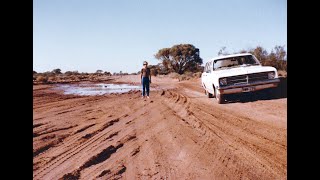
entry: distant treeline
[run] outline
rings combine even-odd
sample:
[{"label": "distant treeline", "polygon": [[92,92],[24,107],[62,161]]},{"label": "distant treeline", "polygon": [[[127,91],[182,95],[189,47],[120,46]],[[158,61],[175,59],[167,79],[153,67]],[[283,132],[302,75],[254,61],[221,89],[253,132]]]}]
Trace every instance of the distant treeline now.
[{"label": "distant treeline", "polygon": [[[53,69],[52,71],[42,72],[39,73],[35,71],[33,71],[33,82],[38,83],[49,83],[66,82],[70,82],[89,81],[99,81],[100,77],[110,76],[115,75],[129,75],[129,73],[122,73],[122,70],[118,73],[114,72],[113,74],[110,72],[106,71],[98,70],[94,73],[90,73],[84,72],[79,73],[78,71],[67,71],[63,73],[62,73],[61,69],[57,68],[58,69]],[[136,73],[130,73],[133,74],[138,74]]]},{"label": "distant treeline", "polygon": [[272,49],[270,53],[267,50],[260,46],[256,46],[258,47],[246,50],[240,50],[239,52],[229,53],[228,52],[226,49],[226,47],[223,47],[219,50],[218,55],[226,55],[238,53],[250,53],[256,56],[256,57],[260,62],[263,65],[268,66],[272,66],[279,70],[287,71],[287,53],[284,48],[284,46],[276,46]]},{"label": "distant treeline", "polygon": [[[161,62],[155,65],[148,65],[151,71],[151,75],[155,76],[160,75],[174,74],[193,76],[199,77],[204,68],[203,65],[203,61],[200,55],[200,50],[191,44],[180,44],[172,46],[171,48],[162,48],[153,56]],[[57,68],[47,72],[39,73],[33,70],[33,81],[40,82],[49,82],[78,81],[87,80],[94,81],[98,79],[97,77],[103,76],[122,75],[135,75],[140,74],[140,71],[133,73],[123,73],[121,70],[119,73],[115,72],[113,73],[106,71],[98,70],[94,73],[88,73],[84,72],[80,73],[77,71],[67,71],[64,73],[61,72],[61,69]],[[229,53],[226,49],[226,47],[222,47],[218,52],[218,55],[226,55],[238,53],[245,53],[247,52],[255,55],[262,65],[268,66],[272,66],[279,70],[287,71],[287,54],[283,46],[276,46],[272,49],[270,53],[261,46],[258,46],[255,48],[237,51],[239,52]]]},{"label": "distant treeline", "polygon": [[[171,48],[163,48],[158,51],[154,56],[161,62],[156,65],[150,65],[152,75],[175,73],[182,74],[189,73],[187,74],[202,72],[204,68],[203,65],[203,61],[200,55],[200,50],[191,44],[180,44],[172,46]],[[226,55],[240,53],[250,53],[256,56],[262,65],[268,66],[272,66],[279,70],[287,71],[287,54],[283,46],[277,46],[268,53],[262,46],[257,46],[256,48],[245,50],[241,50],[238,52],[230,53],[226,51],[226,47],[222,47],[218,52],[218,55]]]}]

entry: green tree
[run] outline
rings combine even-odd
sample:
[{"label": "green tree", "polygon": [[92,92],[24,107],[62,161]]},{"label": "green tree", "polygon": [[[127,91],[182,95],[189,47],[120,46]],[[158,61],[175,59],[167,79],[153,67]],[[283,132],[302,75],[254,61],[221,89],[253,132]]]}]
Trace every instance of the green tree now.
[{"label": "green tree", "polygon": [[287,54],[284,48],[284,46],[275,46],[274,51],[275,51],[274,54],[276,60],[275,64],[277,65],[275,66],[278,70],[279,69],[287,71]]},{"label": "green tree", "polygon": [[150,65],[149,68],[150,68],[150,72],[152,76],[157,76],[159,72],[159,70],[160,70],[158,65]]},{"label": "green tree", "polygon": [[113,75],[109,72],[105,71],[104,74],[108,76],[109,76]]},{"label": "green tree", "polygon": [[275,49],[275,55],[277,60],[285,60],[286,55],[286,51],[284,50],[284,46],[275,46],[274,51]]},{"label": "green tree", "polygon": [[61,74],[61,69],[57,68],[57,69],[52,70],[52,73],[57,74]]},{"label": "green tree", "polygon": [[66,71],[64,74],[68,76],[72,75],[73,74],[72,71]]},{"label": "green tree", "polygon": [[166,69],[171,70],[180,74],[183,74],[185,71],[193,69],[196,65],[201,65],[203,62],[199,54],[201,54],[200,53],[199,49],[194,46],[190,44],[178,44],[180,45],[175,45],[170,48],[164,48],[159,50],[157,54],[155,54],[155,58],[156,58],[162,62],[162,64]]},{"label": "green tree", "polygon": [[[275,46],[269,54],[263,47],[259,46],[256,46],[258,47],[248,50],[243,49],[237,53],[244,53],[248,52],[252,54],[259,60],[262,65],[268,66],[272,66],[279,70],[283,70],[287,71],[287,54],[284,48],[286,46]],[[224,54],[222,55],[228,54],[225,47],[222,47],[218,54]]]},{"label": "green tree", "polygon": [[258,45],[255,49],[248,51],[252,54],[264,65],[266,61],[268,58],[268,53],[263,47],[259,46]]},{"label": "green tree", "polygon": [[48,77],[40,75],[40,77],[39,75],[36,79],[36,81],[40,82],[45,83],[48,81]]},{"label": "green tree", "polygon": [[101,70],[97,70],[96,73],[99,74],[103,73],[103,71]]}]

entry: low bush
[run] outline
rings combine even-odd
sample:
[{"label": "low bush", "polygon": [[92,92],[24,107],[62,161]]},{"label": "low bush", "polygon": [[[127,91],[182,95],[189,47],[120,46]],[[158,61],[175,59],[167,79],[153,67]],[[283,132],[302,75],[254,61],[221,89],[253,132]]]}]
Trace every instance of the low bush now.
[{"label": "low bush", "polygon": [[48,77],[40,75],[40,77],[39,75],[36,79],[36,81],[40,82],[45,83],[48,81]]}]

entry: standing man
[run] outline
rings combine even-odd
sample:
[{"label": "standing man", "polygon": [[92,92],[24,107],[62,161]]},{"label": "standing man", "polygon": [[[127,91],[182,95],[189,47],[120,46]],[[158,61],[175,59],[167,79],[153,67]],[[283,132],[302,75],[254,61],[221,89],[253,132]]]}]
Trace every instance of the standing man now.
[{"label": "standing man", "polygon": [[151,80],[151,75],[149,67],[148,69],[148,65],[147,61],[144,61],[143,64],[143,68],[141,70],[141,81],[143,90],[142,91],[142,98],[145,98],[145,94],[146,95],[148,99],[149,97],[150,86]]}]

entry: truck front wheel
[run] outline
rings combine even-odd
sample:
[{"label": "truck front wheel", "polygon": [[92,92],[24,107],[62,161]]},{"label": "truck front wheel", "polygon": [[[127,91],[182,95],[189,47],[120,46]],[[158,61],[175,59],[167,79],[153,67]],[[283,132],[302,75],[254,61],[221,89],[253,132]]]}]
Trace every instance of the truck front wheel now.
[{"label": "truck front wheel", "polygon": [[219,104],[223,104],[224,102],[224,98],[223,94],[217,93],[217,91],[215,88],[215,97],[218,103]]},{"label": "truck front wheel", "polygon": [[206,90],[205,89],[205,94],[206,94],[208,98],[212,98],[214,96]]}]

